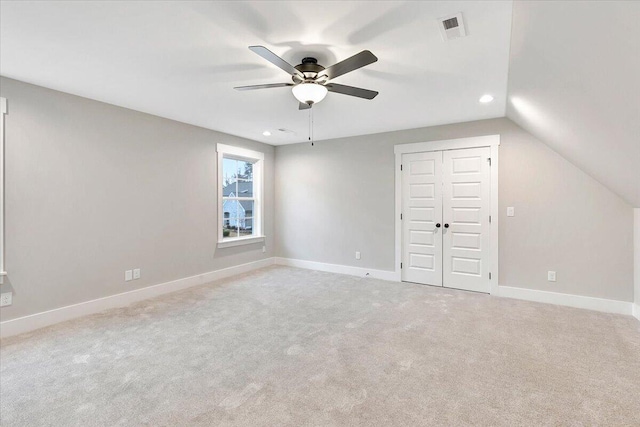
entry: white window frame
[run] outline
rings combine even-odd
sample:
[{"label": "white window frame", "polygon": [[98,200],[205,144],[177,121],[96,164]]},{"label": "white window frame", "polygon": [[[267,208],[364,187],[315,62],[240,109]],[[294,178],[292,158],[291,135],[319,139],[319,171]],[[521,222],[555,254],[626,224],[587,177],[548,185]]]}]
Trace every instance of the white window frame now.
[{"label": "white window frame", "polygon": [[[228,145],[218,143],[216,148],[218,156],[218,178],[217,182],[218,192],[218,216],[217,220],[218,238],[217,248],[223,248],[251,244],[265,241],[264,230],[264,206],[263,202],[264,188],[264,153]],[[253,195],[254,203],[253,220],[254,234],[250,236],[240,237],[223,237],[223,188],[224,184],[223,171],[223,161],[224,157],[247,161],[253,163]]]}]

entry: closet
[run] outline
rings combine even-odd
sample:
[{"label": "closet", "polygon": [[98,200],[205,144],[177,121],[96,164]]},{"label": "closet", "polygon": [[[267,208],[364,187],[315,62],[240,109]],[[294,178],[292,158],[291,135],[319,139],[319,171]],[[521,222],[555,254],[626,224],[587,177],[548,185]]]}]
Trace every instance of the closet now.
[{"label": "closet", "polygon": [[401,167],[401,237],[402,256],[401,280],[410,282],[489,293],[490,289],[489,252],[491,217],[491,147],[472,148],[420,152],[402,154]]}]

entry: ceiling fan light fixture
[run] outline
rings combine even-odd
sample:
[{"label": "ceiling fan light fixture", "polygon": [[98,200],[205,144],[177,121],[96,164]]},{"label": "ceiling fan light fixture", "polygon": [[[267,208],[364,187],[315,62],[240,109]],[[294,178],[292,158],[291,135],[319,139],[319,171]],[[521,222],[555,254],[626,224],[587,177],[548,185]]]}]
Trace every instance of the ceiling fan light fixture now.
[{"label": "ceiling fan light fixture", "polygon": [[328,90],[325,86],[315,83],[300,83],[302,84],[295,85],[292,89],[293,94],[299,102],[309,104],[309,105],[317,103],[323,100],[327,94]]}]

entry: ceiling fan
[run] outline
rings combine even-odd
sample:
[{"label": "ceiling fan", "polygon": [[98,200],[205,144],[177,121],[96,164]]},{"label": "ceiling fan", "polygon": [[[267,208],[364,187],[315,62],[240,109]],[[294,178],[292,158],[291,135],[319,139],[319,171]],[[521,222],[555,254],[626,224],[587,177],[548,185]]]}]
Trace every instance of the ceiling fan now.
[{"label": "ceiling fan", "polygon": [[351,57],[326,68],[318,63],[316,58],[310,57],[303,58],[301,64],[293,66],[263,46],[250,46],[249,49],[280,68],[291,75],[293,83],[280,83],[234,87],[238,91],[285,87],[292,87],[293,94],[299,102],[299,110],[309,109],[314,104],[323,100],[328,91],[371,100],[377,96],[379,92],[350,86],[342,85],[329,82],[335,78],[375,62],[379,59],[367,49]]}]

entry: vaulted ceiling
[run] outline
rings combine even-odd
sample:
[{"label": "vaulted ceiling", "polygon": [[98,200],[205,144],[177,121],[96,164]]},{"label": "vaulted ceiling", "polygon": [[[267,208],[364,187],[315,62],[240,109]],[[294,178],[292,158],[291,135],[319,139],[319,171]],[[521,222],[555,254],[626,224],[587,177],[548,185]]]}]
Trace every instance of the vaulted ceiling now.
[{"label": "vaulted ceiling", "polygon": [[[640,25],[640,2],[621,1],[553,2],[523,2],[514,2],[508,93],[507,116],[636,207],[640,206]],[[545,166],[540,165],[542,174]]]},{"label": "vaulted ceiling", "polygon": [[[315,139],[324,139],[496,117],[505,115],[511,8],[511,2],[427,2],[405,1],[345,2],[287,1],[283,2],[153,1],[129,2],[74,1],[20,2],[1,2],[1,28],[0,73],[8,77],[276,145],[304,141],[308,138],[308,112],[298,110],[298,103],[288,87],[247,92],[233,91],[234,86],[292,81],[289,75],[249,50],[249,45],[263,45],[296,66],[306,56],[315,56],[325,67],[367,49],[379,57],[379,62],[337,78],[334,82],[380,91],[378,97],[370,101],[332,93],[314,107]],[[445,42],[440,35],[437,18],[463,11],[469,37]],[[487,92],[496,98],[492,104],[479,104],[478,99]],[[273,131],[270,138],[261,135],[265,130]],[[277,132],[280,127],[294,132]]]},{"label": "vaulted ceiling", "polygon": [[[634,205],[640,206],[640,37],[640,2],[523,2],[519,1],[447,2],[390,1],[366,2],[239,2],[101,2],[96,1],[0,2],[0,75],[276,145],[305,141],[308,135],[308,112],[297,110],[297,102],[288,88],[243,92],[233,90],[234,86],[290,81],[287,74],[248,50],[248,45],[264,45],[294,65],[305,56],[315,56],[325,67],[367,48],[379,57],[379,62],[335,79],[339,83],[380,91],[372,102],[333,93],[313,108],[316,140],[507,116]],[[462,11],[468,37],[444,41],[439,33],[438,18]],[[491,104],[477,102],[484,93],[495,96]],[[273,133],[269,137],[261,135],[266,129]]]}]

